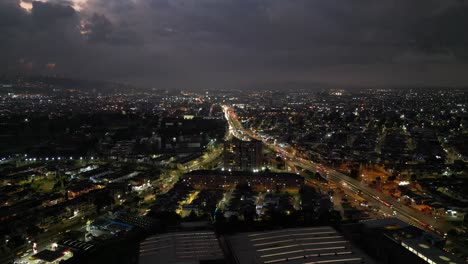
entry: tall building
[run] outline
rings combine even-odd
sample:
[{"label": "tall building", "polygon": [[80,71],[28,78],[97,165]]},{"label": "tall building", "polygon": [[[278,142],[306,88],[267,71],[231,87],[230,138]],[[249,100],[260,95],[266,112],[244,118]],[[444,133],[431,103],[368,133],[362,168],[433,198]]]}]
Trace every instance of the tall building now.
[{"label": "tall building", "polygon": [[225,168],[229,169],[238,170],[257,170],[261,168],[262,162],[262,142],[257,140],[247,141],[243,141],[235,138],[231,140],[224,143],[224,164]]}]

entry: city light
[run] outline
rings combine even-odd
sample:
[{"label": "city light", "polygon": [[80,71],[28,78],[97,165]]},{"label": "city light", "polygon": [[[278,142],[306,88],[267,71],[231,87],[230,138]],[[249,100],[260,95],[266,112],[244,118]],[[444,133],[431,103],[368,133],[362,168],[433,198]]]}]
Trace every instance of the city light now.
[{"label": "city light", "polygon": [[[460,88],[404,89],[366,87],[351,89],[344,87],[350,77],[337,76],[337,87],[295,88],[248,89],[240,86],[239,90],[222,87],[218,90],[189,90],[165,91],[164,83],[154,83],[155,88],[130,88],[131,84],[113,84],[60,80],[51,72],[49,77],[1,77],[0,88],[4,89],[1,112],[0,202],[3,212],[0,223],[6,225],[3,248],[19,262],[60,262],[78,252],[84,262],[95,263],[97,252],[116,239],[125,239],[159,230],[161,217],[182,227],[184,232],[165,231],[158,237],[176,237],[177,241],[167,241],[168,255],[173,255],[172,245],[181,239],[190,244],[194,237],[185,236],[185,229],[196,226],[206,232],[227,234],[222,238],[230,241],[229,256],[267,263],[295,261],[338,261],[348,258],[339,255],[353,254],[357,261],[365,261],[369,251],[380,249],[375,261],[392,260],[403,263],[402,256],[430,261],[433,253],[439,261],[459,263],[458,257],[466,258],[463,242],[466,238],[465,203],[468,197],[465,191],[467,157],[464,148],[468,133],[466,129],[466,92]],[[360,224],[355,236],[345,236],[331,227],[352,222]],[[204,255],[194,247],[183,248],[188,262],[202,262],[197,258]],[[31,66],[31,75],[39,64],[28,57],[19,63],[24,67]],[[66,72],[67,64],[59,61],[54,69],[59,77]],[[165,248],[160,248],[154,258],[165,259]],[[336,246],[320,246],[324,243],[343,243]],[[155,252],[140,252],[140,259]],[[396,251],[380,250],[392,246]],[[236,253],[236,243],[240,244],[241,250]],[[324,249],[340,251],[332,254]],[[362,249],[352,250],[358,244]],[[22,122],[27,116],[30,123]]]}]

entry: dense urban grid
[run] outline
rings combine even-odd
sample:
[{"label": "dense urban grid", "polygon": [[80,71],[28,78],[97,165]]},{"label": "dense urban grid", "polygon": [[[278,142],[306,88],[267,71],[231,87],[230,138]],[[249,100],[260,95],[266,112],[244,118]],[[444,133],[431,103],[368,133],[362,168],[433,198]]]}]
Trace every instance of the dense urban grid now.
[{"label": "dense urban grid", "polygon": [[468,209],[468,95],[465,90],[444,88],[331,89],[257,90],[219,90],[189,91],[142,90],[126,85],[43,77],[4,77],[0,82],[0,263],[155,263],[156,258],[164,263],[464,263],[468,256],[468,239],[465,215]]}]

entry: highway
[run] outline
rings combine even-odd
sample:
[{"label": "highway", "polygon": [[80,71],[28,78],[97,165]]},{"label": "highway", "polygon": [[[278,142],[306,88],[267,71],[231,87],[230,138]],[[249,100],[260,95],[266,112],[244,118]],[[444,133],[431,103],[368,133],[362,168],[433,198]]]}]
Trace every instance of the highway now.
[{"label": "highway", "polygon": [[395,199],[376,190],[351,177],[320,164],[296,156],[294,150],[288,151],[283,147],[281,147],[277,144],[272,144],[264,140],[250,131],[245,129],[239,121],[234,111],[231,107],[224,105],[223,110],[229,125],[229,130],[232,135],[240,139],[245,140],[249,138],[252,139],[262,140],[264,144],[285,157],[298,166],[311,171],[316,171],[320,172],[321,176],[338,184],[347,185],[351,188],[360,191],[362,196],[368,199],[371,199],[388,208],[396,213],[395,217],[414,225],[420,226],[443,237],[449,230],[454,228],[451,224],[441,219],[437,219],[418,211],[399,202]]}]

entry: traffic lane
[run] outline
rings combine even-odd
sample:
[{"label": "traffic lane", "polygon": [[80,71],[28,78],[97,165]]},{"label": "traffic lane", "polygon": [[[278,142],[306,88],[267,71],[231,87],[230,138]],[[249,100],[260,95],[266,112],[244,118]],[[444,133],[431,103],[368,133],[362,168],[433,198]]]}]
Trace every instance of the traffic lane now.
[{"label": "traffic lane", "polygon": [[[417,222],[417,225],[423,227],[428,230],[433,231],[439,230],[444,233],[445,233],[452,228],[445,223],[441,222],[436,222],[431,218],[426,216],[412,208],[410,208],[397,202],[396,200],[390,197],[386,197],[381,193],[366,186],[362,185],[362,183],[336,171],[332,170],[328,170],[327,177],[331,180],[337,182],[343,181],[355,188],[364,192],[374,200],[375,200],[387,207],[391,207],[393,204],[393,209],[399,214],[404,216],[412,220],[412,222]],[[297,165],[305,168],[311,170],[316,170],[318,165],[314,163],[315,164],[305,164],[304,162],[296,161]],[[445,234],[438,233],[438,235],[443,235]]]},{"label": "traffic lane", "polygon": [[[381,203],[386,207],[390,208],[394,211],[396,211],[398,215],[402,215],[413,221],[411,222],[416,222],[417,226],[421,226],[425,229],[435,232],[439,235],[444,236],[446,232],[451,228],[445,224],[441,222],[434,222],[432,218],[426,216],[412,208],[406,206],[401,204],[394,200],[392,201],[385,201],[382,198],[382,194],[378,193],[374,191],[368,192],[366,188],[362,188],[362,186],[357,186],[350,182],[346,182],[355,188],[360,190],[368,195],[373,199]],[[395,206],[395,201],[396,203],[397,206]]]},{"label": "traffic lane", "polygon": [[401,211],[397,208],[392,207],[388,207],[381,203],[381,202],[370,195],[350,185],[347,185],[351,188],[349,189],[353,189],[356,191],[361,191],[360,196],[364,198],[370,204],[375,208],[382,212],[385,216],[389,215],[390,216],[395,217],[403,221],[419,227],[425,228],[424,226],[419,223],[418,219]]},{"label": "traffic lane", "polygon": [[450,225],[444,222],[438,221],[433,218],[426,215],[420,212],[415,209],[402,204],[397,201],[393,198],[385,195],[364,185],[360,182],[353,179],[349,180],[342,177],[336,175],[340,173],[332,172],[331,171],[330,175],[342,180],[352,185],[356,188],[362,191],[366,191],[368,195],[369,194],[377,197],[377,199],[373,197],[375,199],[382,202],[386,207],[392,206],[395,210],[408,216],[418,220],[420,224],[430,229],[437,229],[445,233],[451,229]]}]

